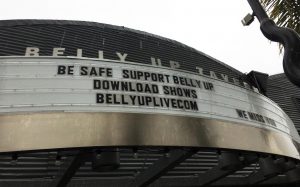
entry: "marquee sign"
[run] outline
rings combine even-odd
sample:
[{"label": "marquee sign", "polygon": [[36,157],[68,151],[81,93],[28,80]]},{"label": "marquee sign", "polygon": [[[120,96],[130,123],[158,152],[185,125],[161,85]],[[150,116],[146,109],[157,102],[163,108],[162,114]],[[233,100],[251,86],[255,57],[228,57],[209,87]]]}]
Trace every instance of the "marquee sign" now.
[{"label": "marquee sign", "polygon": [[164,67],[108,60],[95,60],[79,58],[28,57],[24,58],[5,58],[0,60],[0,113],[49,112],[53,111],[74,112],[114,112],[152,114],[161,114],[221,120],[234,122],[244,125],[268,129],[290,134],[289,125],[292,123],[285,113],[272,101],[266,97],[250,89],[243,88],[224,81],[206,76]]},{"label": "marquee sign", "polygon": [[[259,92],[257,88],[252,85],[251,87],[249,84],[238,79],[233,77],[230,77],[226,74],[219,74],[215,72],[210,70],[208,74],[204,72],[205,67],[194,66],[195,70],[199,73],[197,74],[210,76],[211,78],[218,79],[222,80],[226,82],[232,83],[236,85],[241,86],[248,89],[252,89],[254,91]],[[25,52],[25,56],[28,57],[37,57],[41,56],[40,53],[40,48],[36,47],[26,47]],[[66,48],[53,48],[52,53],[52,57],[66,57],[64,53],[65,53]],[[118,52],[116,50],[115,54],[119,61],[122,62],[128,62],[127,58],[130,54]],[[151,65],[156,66],[162,67],[162,62],[160,58],[152,57],[149,58]],[[180,69],[181,67],[181,63],[173,60],[169,60],[169,67],[172,69]],[[98,51],[98,57],[95,59],[102,60],[110,60],[105,58],[105,51],[99,50]],[[84,57],[83,54],[84,53],[82,49],[76,49],[76,56],[74,57],[80,58]],[[144,62],[142,63],[146,63],[148,62]]]}]

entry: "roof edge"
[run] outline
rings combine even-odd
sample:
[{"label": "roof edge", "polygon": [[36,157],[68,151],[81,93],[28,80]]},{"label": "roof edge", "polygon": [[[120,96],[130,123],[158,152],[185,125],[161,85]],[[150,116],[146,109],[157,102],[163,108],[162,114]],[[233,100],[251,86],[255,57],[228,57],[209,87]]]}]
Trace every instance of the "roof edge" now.
[{"label": "roof edge", "polygon": [[103,28],[109,28],[118,30],[123,31],[127,31],[132,32],[143,35],[152,37],[169,42],[182,47],[189,50],[200,54],[222,65],[238,74],[242,75],[245,74],[236,69],[219,60],[216,59],[211,56],[204,53],[194,48],[177,41],[172,39],[167,38],[157,35],[153,34],[143,31],[133,29],[122,26],[118,26],[114,25],[95,22],[89,21],[66,20],[62,20],[40,19],[13,19],[11,20],[0,20],[0,27],[22,26],[27,25],[74,25],[89,26]]}]

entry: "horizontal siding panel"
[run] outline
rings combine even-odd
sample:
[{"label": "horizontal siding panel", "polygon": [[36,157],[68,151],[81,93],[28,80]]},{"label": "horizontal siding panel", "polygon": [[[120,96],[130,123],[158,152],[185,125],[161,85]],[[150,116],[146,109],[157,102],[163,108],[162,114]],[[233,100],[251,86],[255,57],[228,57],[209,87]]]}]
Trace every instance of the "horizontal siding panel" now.
[{"label": "horizontal siding panel", "polygon": [[300,117],[299,119],[300,113],[300,102],[297,103],[296,100],[300,101],[300,88],[297,87],[290,82],[284,74],[277,74],[279,75],[274,75],[269,77],[268,82],[267,92],[267,96],[277,103],[279,104],[279,105],[287,114],[290,117],[299,133],[300,131]]}]

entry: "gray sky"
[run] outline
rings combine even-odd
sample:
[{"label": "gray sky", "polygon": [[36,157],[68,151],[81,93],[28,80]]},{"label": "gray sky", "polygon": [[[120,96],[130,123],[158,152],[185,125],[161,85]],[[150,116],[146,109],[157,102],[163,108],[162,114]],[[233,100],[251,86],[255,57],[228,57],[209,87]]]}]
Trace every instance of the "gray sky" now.
[{"label": "gray sky", "polygon": [[259,25],[257,20],[248,27],[243,27],[240,20],[248,13],[252,12],[246,0],[204,0],[98,0],[10,0],[1,2],[1,9],[0,19],[55,19],[76,20],[91,21],[116,25],[127,27],[148,32],[179,41],[211,56],[245,73],[254,70],[271,74],[269,75],[283,72],[282,65],[282,57],[279,53],[278,47],[276,43],[272,43],[263,36],[259,28]]}]

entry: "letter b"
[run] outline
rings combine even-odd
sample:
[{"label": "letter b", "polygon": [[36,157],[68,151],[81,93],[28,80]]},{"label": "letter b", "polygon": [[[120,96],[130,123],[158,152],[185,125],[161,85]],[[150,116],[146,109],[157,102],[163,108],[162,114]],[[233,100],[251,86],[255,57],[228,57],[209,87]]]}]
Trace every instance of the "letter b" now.
[{"label": "letter b", "polygon": [[66,74],[66,66],[60,65],[59,64],[57,73],[58,75],[62,75]]},{"label": "letter b", "polygon": [[96,103],[100,103],[100,104],[104,103],[104,95],[100,93],[97,93],[96,96]]},{"label": "letter b", "polygon": [[39,48],[33,47],[27,47],[26,49],[25,56],[39,56]]}]

